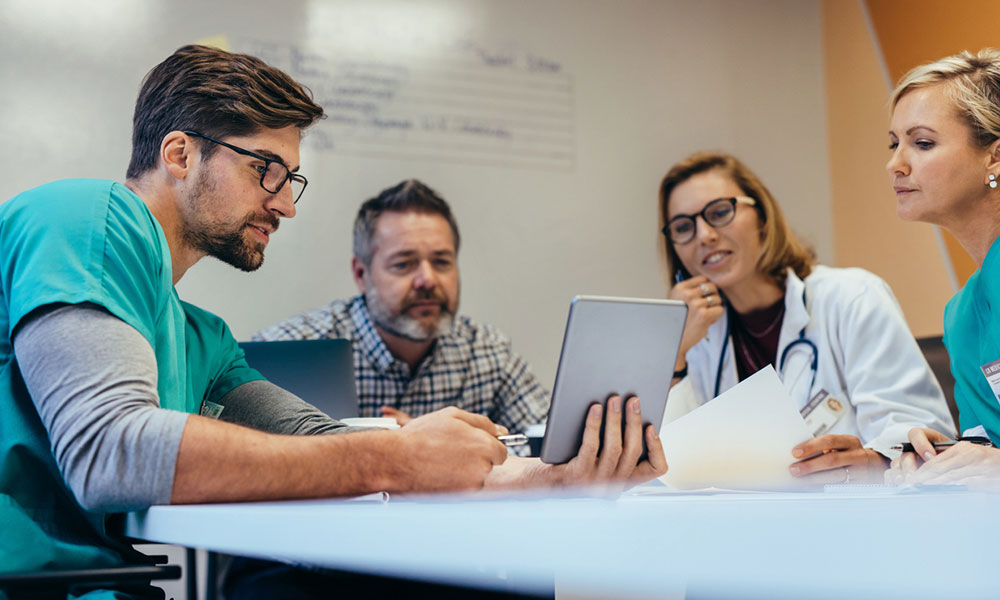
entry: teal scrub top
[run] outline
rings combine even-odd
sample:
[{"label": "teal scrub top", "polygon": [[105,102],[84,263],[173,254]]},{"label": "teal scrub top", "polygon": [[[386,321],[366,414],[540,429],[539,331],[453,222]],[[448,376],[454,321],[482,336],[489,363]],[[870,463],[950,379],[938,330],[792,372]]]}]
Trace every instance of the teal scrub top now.
[{"label": "teal scrub top", "polygon": [[224,395],[241,384],[263,378],[246,364],[243,354],[225,323],[210,313],[180,301],[172,283],[170,252],[164,233],[144,202],[122,184],[98,180],[63,180],[32,189],[0,205],[0,447],[0,572],[103,567],[131,561],[128,548],[119,546],[105,535],[105,514],[84,511],[62,479],[45,430],[23,382],[11,343],[19,325],[36,308],[55,303],[94,303],[134,327],[151,344],[157,360],[159,400],[162,408],[196,414],[204,401],[219,402]]},{"label": "teal scrub top", "polygon": [[955,378],[955,399],[960,415],[960,429],[964,431],[982,425],[995,445],[1000,445],[1000,398],[994,393],[981,368],[1000,359],[1000,313],[992,311],[992,304],[997,303],[1000,309],[1000,240],[993,243],[980,269],[971,276],[965,285],[947,304],[944,316],[944,341],[950,357],[952,372]]}]

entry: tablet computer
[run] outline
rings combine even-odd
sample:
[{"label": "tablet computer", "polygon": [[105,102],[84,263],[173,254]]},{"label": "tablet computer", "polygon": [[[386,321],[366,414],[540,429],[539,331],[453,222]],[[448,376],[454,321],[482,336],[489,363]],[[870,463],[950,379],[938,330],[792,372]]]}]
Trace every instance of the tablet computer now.
[{"label": "tablet computer", "polygon": [[563,464],[577,455],[581,444],[587,410],[595,402],[605,406],[609,395],[618,394],[624,399],[635,394],[640,398],[644,425],[651,423],[658,428],[661,424],[687,313],[687,306],[682,301],[586,296],[576,296],[571,303],[540,456],[543,463]]}]

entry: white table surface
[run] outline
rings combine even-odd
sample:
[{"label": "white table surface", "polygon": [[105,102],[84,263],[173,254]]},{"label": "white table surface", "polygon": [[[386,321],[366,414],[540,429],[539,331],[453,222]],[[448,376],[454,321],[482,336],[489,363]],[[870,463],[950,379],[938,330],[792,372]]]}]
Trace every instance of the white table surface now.
[{"label": "white table surface", "polygon": [[392,499],[387,503],[335,500],[155,507],[128,516],[127,535],[152,541],[349,570],[525,592],[551,592],[554,575],[560,592],[583,595],[646,598],[686,588],[691,596],[722,598],[925,598],[937,596],[977,598],[1000,597],[1000,514],[1000,495],[939,491],[887,495],[879,492],[840,493],[673,495],[627,495],[617,500],[534,496],[456,495]]}]

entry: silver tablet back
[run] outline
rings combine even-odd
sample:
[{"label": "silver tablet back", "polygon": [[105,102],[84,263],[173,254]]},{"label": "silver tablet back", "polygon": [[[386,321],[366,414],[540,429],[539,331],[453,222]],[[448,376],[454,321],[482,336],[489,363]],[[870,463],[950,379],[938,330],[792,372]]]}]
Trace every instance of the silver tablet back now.
[{"label": "silver tablet back", "polygon": [[640,397],[644,424],[652,423],[660,427],[687,313],[687,306],[681,301],[587,296],[576,296],[571,305],[541,452],[541,461],[552,464],[566,463],[577,455],[581,444],[587,409],[595,402],[605,405],[609,395],[618,394],[625,398],[634,394]]}]

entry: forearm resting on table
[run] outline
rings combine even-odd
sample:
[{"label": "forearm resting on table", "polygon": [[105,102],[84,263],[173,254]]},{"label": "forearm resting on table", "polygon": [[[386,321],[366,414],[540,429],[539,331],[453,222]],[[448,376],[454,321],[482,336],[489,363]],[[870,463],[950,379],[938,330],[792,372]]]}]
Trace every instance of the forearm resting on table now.
[{"label": "forearm resting on table", "polygon": [[171,503],[190,503],[309,498],[358,495],[380,490],[392,490],[397,487],[393,469],[397,459],[391,451],[394,442],[389,431],[356,432],[348,435],[296,436],[269,434],[230,424],[192,415],[185,426],[178,451],[171,499]]}]

